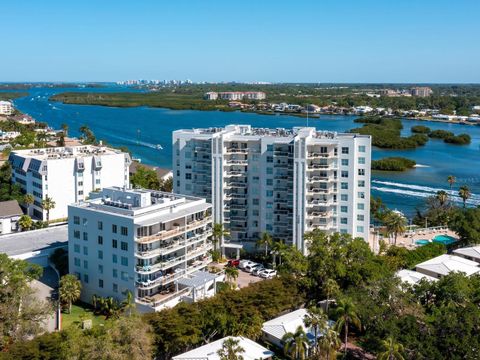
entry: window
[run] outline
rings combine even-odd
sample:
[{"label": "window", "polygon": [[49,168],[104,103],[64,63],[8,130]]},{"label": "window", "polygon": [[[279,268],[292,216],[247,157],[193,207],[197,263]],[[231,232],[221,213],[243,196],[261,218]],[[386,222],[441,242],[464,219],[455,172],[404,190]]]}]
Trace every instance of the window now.
[{"label": "window", "polygon": [[360,145],[358,148],[358,151],[362,153],[366,152],[366,147],[364,145]]},{"label": "window", "polygon": [[341,194],[341,201],[348,201],[348,194]]},{"label": "window", "polygon": [[345,226],[348,222],[348,218],[341,218],[340,221],[341,224],[345,224]]},{"label": "window", "polygon": [[78,184],[78,186],[83,186],[83,181],[79,181]]},{"label": "window", "polygon": [[347,229],[340,229],[340,233],[342,234],[346,234],[347,233]]},{"label": "window", "polygon": [[121,228],[121,235],[126,236],[128,235],[128,228],[123,226]]},{"label": "window", "polygon": [[348,166],[348,159],[342,159],[342,166]]},{"label": "window", "polygon": [[103,288],[104,284],[103,279],[99,279],[98,282],[98,286],[101,288]]},{"label": "window", "polygon": [[102,250],[98,250],[98,259],[103,259],[103,251]]},{"label": "window", "polygon": [[358,175],[360,176],[364,176],[365,174],[365,169],[358,169]]},{"label": "window", "polygon": [[342,147],[342,154],[349,154],[349,148],[347,147]]},{"label": "window", "polygon": [[117,269],[113,269],[112,274],[114,278],[118,278],[118,270]]},{"label": "window", "polygon": [[266,192],[266,196],[269,197],[273,197],[273,191],[271,190],[267,190]]},{"label": "window", "polygon": [[85,260],[84,259],[83,264],[84,269],[88,269],[88,262],[89,261]]},{"label": "window", "polygon": [[76,244],[74,244],[74,252],[76,253],[80,253],[80,245]]},{"label": "window", "polygon": [[358,203],[357,205],[357,209],[360,210],[364,210],[364,204],[362,203]]},{"label": "window", "polygon": [[89,279],[88,274],[84,274],[83,276],[85,284],[86,283],[90,282],[89,281]]},{"label": "window", "polygon": [[87,232],[83,232],[83,239],[84,241],[88,241],[88,233]]},{"label": "window", "polygon": [[122,240],[121,245],[121,250],[128,251],[128,244],[127,242],[123,242]]},{"label": "window", "polygon": [[267,157],[266,160],[267,158],[267,163],[273,163],[273,156],[267,156]]},{"label": "window", "polygon": [[100,179],[96,179],[95,182],[96,185],[100,185]]},{"label": "window", "polygon": [[341,185],[341,189],[343,190],[347,190],[348,188],[348,183],[346,182],[342,182]]},{"label": "window", "polygon": [[255,205],[259,205],[259,199],[258,198],[254,198],[252,202],[254,206]]},{"label": "window", "polygon": [[88,255],[88,247],[84,246],[83,249],[83,253],[84,255]]},{"label": "window", "polygon": [[112,225],[112,233],[117,233],[117,225],[113,224]]},{"label": "window", "polygon": [[112,284],[113,286],[112,288],[113,292],[117,293],[118,291],[118,284],[114,283]]},{"label": "window", "polygon": [[365,181],[363,180],[359,180],[358,183],[358,187],[365,187]]},{"label": "window", "polygon": [[365,199],[365,193],[363,192],[358,192],[358,198],[363,199]]},{"label": "window", "polygon": [[79,239],[80,239],[80,231],[78,230],[74,230],[74,238]]},{"label": "window", "polygon": [[88,220],[86,218],[82,218],[82,223],[85,227],[88,223]]},{"label": "window", "polygon": [[118,246],[118,241],[116,239],[112,239],[112,246],[113,248],[117,248]]},{"label": "window", "polygon": [[191,180],[192,178],[192,174],[190,173],[186,173],[185,176],[186,181],[187,180]]},{"label": "window", "polygon": [[117,256],[118,255],[114,254],[112,256],[112,261],[113,263],[117,263],[118,261]]},{"label": "window", "polygon": [[127,257],[123,257],[122,255],[121,260],[121,265],[124,266],[128,266],[128,259]]},{"label": "window", "polygon": [[342,172],[341,170],[341,177],[344,178],[348,178],[348,171],[343,170]]},{"label": "window", "polygon": [[74,216],[74,223],[75,225],[79,225],[80,223],[80,217],[78,216]]},{"label": "window", "polygon": [[365,164],[365,157],[359,157],[358,159],[358,163],[361,164]]},{"label": "window", "polygon": [[268,144],[267,147],[267,151],[273,151],[273,144]]},{"label": "window", "polygon": [[99,264],[98,267],[98,273],[103,274],[103,268],[104,270],[103,265]]},{"label": "window", "polygon": [[269,167],[266,168],[266,173],[269,174],[273,174],[273,168]]},{"label": "window", "polygon": [[272,186],[273,184],[273,179],[266,179],[266,185],[268,186]]},{"label": "window", "polygon": [[342,214],[343,213],[347,213],[348,211],[348,206],[342,206],[340,207],[341,209]]},{"label": "window", "polygon": [[268,209],[272,209],[273,207],[273,203],[271,202],[267,202],[266,205],[267,210]]},{"label": "window", "polygon": [[74,258],[74,265],[78,267],[82,266],[80,264],[80,259],[78,258]]},{"label": "window", "polygon": [[357,226],[357,232],[359,232],[363,233],[364,231],[364,227],[362,226]]},{"label": "window", "polygon": [[97,224],[98,230],[103,230],[103,223],[102,221],[98,221]]},{"label": "window", "polygon": [[127,272],[123,272],[122,270],[121,275],[121,280],[124,281],[128,281],[128,274]]},{"label": "window", "polygon": [[98,236],[97,241],[97,242],[99,245],[103,245],[103,236]]},{"label": "window", "polygon": [[364,215],[360,214],[358,214],[357,217],[357,221],[364,221]]}]

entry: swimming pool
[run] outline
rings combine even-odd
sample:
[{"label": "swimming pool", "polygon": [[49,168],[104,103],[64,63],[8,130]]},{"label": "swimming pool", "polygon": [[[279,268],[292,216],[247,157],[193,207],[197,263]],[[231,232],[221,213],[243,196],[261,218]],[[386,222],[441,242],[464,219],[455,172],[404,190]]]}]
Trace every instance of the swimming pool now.
[{"label": "swimming pool", "polygon": [[419,239],[421,240],[417,240],[416,239],[415,244],[421,246],[426,245],[430,243],[430,241],[426,239]]},{"label": "swimming pool", "polygon": [[440,244],[449,245],[454,243],[458,240],[457,239],[451,236],[447,235],[437,235],[433,238],[433,242],[442,243]]}]

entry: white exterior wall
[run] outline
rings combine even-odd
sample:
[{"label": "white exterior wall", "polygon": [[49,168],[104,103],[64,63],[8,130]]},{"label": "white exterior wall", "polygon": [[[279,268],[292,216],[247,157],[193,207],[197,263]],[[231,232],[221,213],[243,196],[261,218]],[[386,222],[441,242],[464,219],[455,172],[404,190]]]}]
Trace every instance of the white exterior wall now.
[{"label": "white exterior wall", "polygon": [[9,101],[0,101],[0,115],[11,115],[13,112],[13,106],[11,102]]}]

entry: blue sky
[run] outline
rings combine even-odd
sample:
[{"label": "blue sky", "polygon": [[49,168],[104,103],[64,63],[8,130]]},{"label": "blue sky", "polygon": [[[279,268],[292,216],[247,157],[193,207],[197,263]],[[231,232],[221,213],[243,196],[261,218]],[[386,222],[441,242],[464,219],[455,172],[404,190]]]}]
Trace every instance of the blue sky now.
[{"label": "blue sky", "polygon": [[2,36],[2,49],[0,53],[0,81],[112,81],[128,79],[190,79],[197,81],[374,82],[480,82],[480,0],[290,0],[251,0],[235,1],[181,0],[89,1],[22,0],[1,2],[0,29]]}]

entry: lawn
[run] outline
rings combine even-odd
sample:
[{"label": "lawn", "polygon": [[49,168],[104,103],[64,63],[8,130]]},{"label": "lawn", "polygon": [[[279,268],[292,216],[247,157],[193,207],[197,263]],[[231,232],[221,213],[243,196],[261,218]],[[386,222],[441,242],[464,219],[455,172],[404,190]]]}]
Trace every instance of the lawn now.
[{"label": "lawn", "polygon": [[73,305],[72,306],[71,313],[62,312],[62,329],[66,329],[73,325],[77,326],[81,326],[82,320],[91,319],[93,326],[99,325],[105,323],[105,317],[103,316],[95,315],[92,308],[85,304],[78,303]]}]

